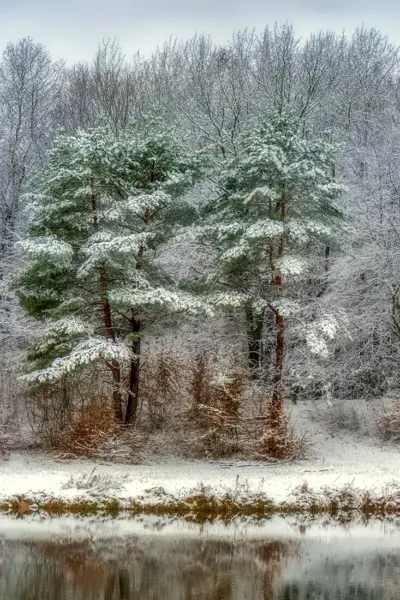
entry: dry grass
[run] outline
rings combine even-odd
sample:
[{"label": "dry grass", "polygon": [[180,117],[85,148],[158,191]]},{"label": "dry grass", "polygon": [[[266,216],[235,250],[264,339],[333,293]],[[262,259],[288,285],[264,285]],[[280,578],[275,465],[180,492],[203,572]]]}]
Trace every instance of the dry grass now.
[{"label": "dry grass", "polygon": [[226,458],[236,454],[241,450],[241,436],[242,432],[241,413],[243,395],[245,390],[246,375],[243,371],[233,370],[223,374],[213,372],[211,365],[205,354],[200,354],[193,362],[191,366],[189,390],[189,397],[190,407],[184,417],[190,428],[188,443],[190,450],[190,456],[201,457]]},{"label": "dry grass", "polygon": [[48,437],[48,446],[57,451],[59,458],[74,458],[83,457],[92,459],[133,463],[141,462],[143,449],[145,441],[143,434],[128,428],[117,426],[114,419],[114,415],[111,403],[107,398],[103,398],[100,404],[93,403],[75,410],[72,416],[70,424],[63,430]]},{"label": "dry grass", "polygon": [[75,476],[71,475],[69,480],[63,485],[63,489],[67,489],[88,490],[97,492],[108,492],[111,490],[121,490],[126,482],[130,478],[127,474],[123,476],[115,476],[104,474],[100,474],[96,472],[96,467],[89,473],[85,473]]},{"label": "dry grass", "polygon": [[346,523],[362,518],[364,520],[375,518],[400,518],[400,487],[397,483],[387,487],[380,493],[373,493],[355,488],[351,484],[338,489],[325,487],[318,491],[311,490],[306,481],[292,492],[287,501],[279,503],[274,502],[262,493],[243,495],[242,491],[227,493],[221,497],[208,493],[206,489],[200,487],[184,498],[174,498],[161,490],[157,502],[131,501],[122,504],[116,499],[100,501],[81,499],[66,501],[53,498],[42,500],[18,496],[0,504],[0,511],[21,517],[34,512],[51,516],[58,516],[66,514],[85,516],[92,515],[116,517],[120,515],[131,517],[143,514],[174,517],[202,523],[217,520],[228,522],[238,518],[267,519],[274,515],[287,516],[296,516],[306,519],[324,518],[324,522],[331,521]]},{"label": "dry grass", "polygon": [[258,420],[261,433],[256,442],[253,457],[257,459],[288,460],[293,460],[306,458],[312,445],[306,433],[299,435],[291,424],[289,416],[283,403],[275,403],[269,402],[266,408],[266,415]]},{"label": "dry grass", "polygon": [[256,384],[249,380],[248,373],[232,360],[230,365],[221,363],[218,356],[202,349],[195,354],[179,354],[175,348],[154,344],[146,349],[141,365],[139,409],[134,431],[116,426],[110,401],[101,371],[89,368],[75,378],[66,378],[53,386],[45,385],[35,391],[30,410],[34,421],[37,435],[49,447],[57,450],[59,456],[69,458],[80,456],[99,459],[111,459],[125,462],[140,461],[146,452],[158,456],[177,456],[189,458],[228,458],[232,457],[286,460],[304,456],[306,451],[306,439],[296,436],[283,409],[274,414],[270,400],[271,392],[266,385]]}]

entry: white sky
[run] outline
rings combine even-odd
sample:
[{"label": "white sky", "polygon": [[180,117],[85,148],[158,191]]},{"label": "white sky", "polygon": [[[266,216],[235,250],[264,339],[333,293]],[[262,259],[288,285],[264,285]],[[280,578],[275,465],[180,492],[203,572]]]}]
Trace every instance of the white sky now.
[{"label": "white sky", "polygon": [[391,41],[400,45],[400,0],[183,0],[0,0],[0,49],[7,43],[28,35],[47,46],[54,58],[66,58],[69,62],[91,59],[101,39],[116,37],[128,56],[138,50],[147,55],[170,36],[187,39],[197,32],[210,34],[216,42],[223,43],[229,40],[234,31],[246,27],[262,30],[267,23],[291,21],[299,36],[305,36],[312,31],[331,29],[340,32],[344,30],[352,32],[356,26],[363,23],[369,27],[374,27],[389,35]]}]

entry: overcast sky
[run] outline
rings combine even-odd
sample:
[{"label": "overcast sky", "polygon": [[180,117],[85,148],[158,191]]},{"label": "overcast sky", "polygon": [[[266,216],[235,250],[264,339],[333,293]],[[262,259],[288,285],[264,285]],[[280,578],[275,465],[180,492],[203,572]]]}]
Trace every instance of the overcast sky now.
[{"label": "overcast sky", "polygon": [[230,39],[234,31],[246,27],[261,29],[268,23],[289,21],[293,23],[299,36],[306,36],[309,32],[324,29],[353,31],[356,26],[363,23],[369,27],[376,27],[389,36],[392,41],[400,45],[400,0],[0,0],[0,47],[4,47],[6,43],[29,35],[49,48],[54,58],[64,57],[70,62],[92,58],[101,38],[117,37],[128,56],[138,50],[147,55],[170,36],[187,39],[197,32],[209,34],[220,44]]}]

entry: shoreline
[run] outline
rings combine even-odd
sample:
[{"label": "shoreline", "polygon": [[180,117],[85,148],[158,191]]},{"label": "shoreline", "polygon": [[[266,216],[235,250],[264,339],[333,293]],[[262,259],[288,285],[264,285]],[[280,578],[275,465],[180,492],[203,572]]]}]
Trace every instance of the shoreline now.
[{"label": "shoreline", "polygon": [[146,499],[122,499],[117,496],[89,499],[82,496],[69,500],[54,497],[14,496],[0,502],[0,514],[21,517],[34,514],[46,517],[74,516],[83,517],[91,516],[116,518],[122,516],[128,518],[148,516],[177,518],[196,523],[220,521],[228,523],[241,518],[251,519],[257,521],[279,517],[295,517],[307,520],[323,518],[329,522],[350,523],[356,520],[383,519],[400,520],[400,486],[394,483],[378,493],[356,488],[350,485],[340,488],[325,487],[316,491],[304,484],[294,489],[286,501],[277,503],[262,493],[233,494],[228,492],[222,495],[216,495],[201,487],[192,491],[189,496],[174,497],[161,488],[156,492],[156,498],[150,496]]},{"label": "shoreline", "polygon": [[400,452],[395,446],[378,444],[371,438],[360,436],[356,440],[349,434],[329,435],[317,426],[312,432],[314,444],[311,457],[300,461],[268,462],[237,460],[187,460],[175,457],[151,457],[138,464],[125,464],[84,459],[66,459],[39,451],[11,451],[6,460],[0,460],[0,513],[18,515],[35,513],[56,515],[74,513],[79,515],[86,514],[162,515],[201,520],[212,519],[230,520],[238,516],[260,519],[276,515],[299,515],[303,520],[322,515],[330,519],[349,520],[372,517],[397,519],[400,515]]}]

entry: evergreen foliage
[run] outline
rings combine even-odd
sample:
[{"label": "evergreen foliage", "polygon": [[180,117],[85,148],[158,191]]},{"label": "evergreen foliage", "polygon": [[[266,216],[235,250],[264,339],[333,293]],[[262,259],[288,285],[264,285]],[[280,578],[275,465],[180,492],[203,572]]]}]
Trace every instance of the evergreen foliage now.
[{"label": "evergreen foliage", "polygon": [[[215,272],[210,277],[223,293],[218,299],[228,307],[245,306],[248,321],[260,324],[258,331],[260,336],[266,311],[273,311],[276,333],[275,356],[275,376],[280,380],[283,358],[283,337],[284,319],[301,312],[301,286],[310,276],[309,259],[315,248],[324,257],[325,248],[336,245],[346,227],[339,200],[345,190],[345,186],[337,182],[333,173],[335,157],[339,149],[338,145],[322,138],[309,139],[301,132],[301,122],[288,113],[275,114],[242,138],[240,150],[235,157],[226,161],[218,182],[221,192],[218,198],[211,201],[206,207],[207,225],[196,229],[196,235],[211,240],[216,250]],[[324,355],[328,350],[327,342],[335,333],[339,325],[333,315],[326,315],[321,321],[308,325],[306,333],[310,351]]]},{"label": "evergreen foliage", "polygon": [[93,361],[104,360],[113,374],[116,402],[120,404],[121,363],[137,365],[142,329],[163,315],[180,312],[194,313],[204,305],[187,293],[179,291],[157,266],[156,259],[161,247],[168,242],[177,226],[191,222],[196,212],[182,197],[201,175],[203,156],[189,153],[173,128],[164,126],[160,120],[152,120],[118,137],[106,127],[99,127],[70,136],[63,135],[56,139],[45,166],[34,184],[34,190],[27,198],[31,224],[27,239],[17,245],[28,263],[13,283],[22,305],[28,313],[40,321],[40,330],[30,350],[28,381],[40,382],[57,379],[74,370]]}]

